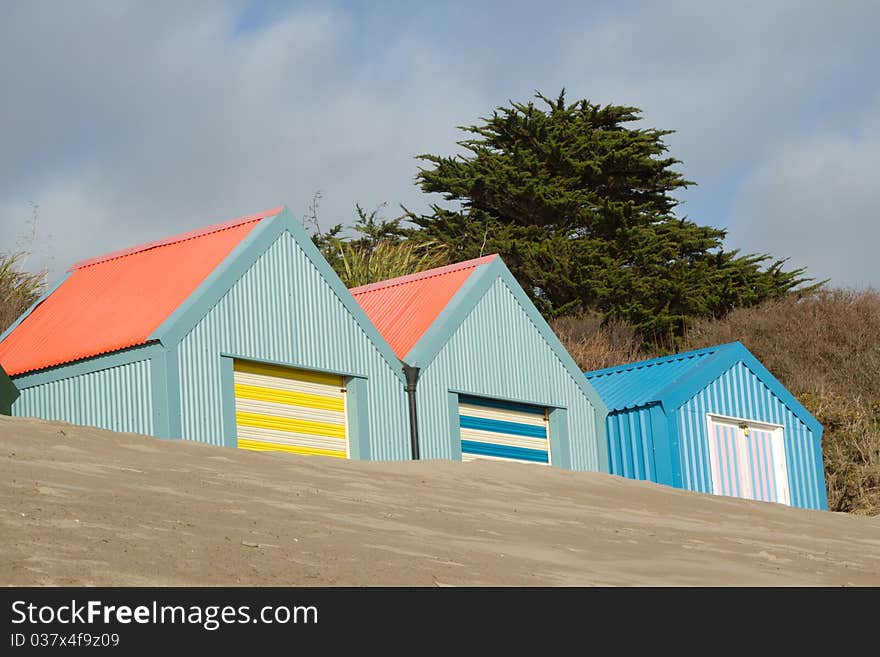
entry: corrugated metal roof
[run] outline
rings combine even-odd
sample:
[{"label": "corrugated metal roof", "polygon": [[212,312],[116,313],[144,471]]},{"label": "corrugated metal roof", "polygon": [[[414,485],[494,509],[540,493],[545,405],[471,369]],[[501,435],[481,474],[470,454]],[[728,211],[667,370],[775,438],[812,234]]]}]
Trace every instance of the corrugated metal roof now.
[{"label": "corrugated metal roof", "polygon": [[492,261],[497,255],[487,256],[351,289],[351,293],[399,358],[403,359],[429,328],[465,282],[478,266]]},{"label": "corrugated metal roof", "polygon": [[610,410],[620,410],[642,406],[659,400],[659,393],[702,365],[705,360],[725,345],[721,345],[682,353],[671,356],[647,360],[584,373],[586,377],[595,388]]},{"label": "corrugated metal roof", "polygon": [[10,375],[16,375],[146,343],[152,332],[175,311],[261,220],[279,213],[280,207],[267,212],[248,216],[78,263],[69,270],[69,276],[16,327],[0,344],[0,362]]}]

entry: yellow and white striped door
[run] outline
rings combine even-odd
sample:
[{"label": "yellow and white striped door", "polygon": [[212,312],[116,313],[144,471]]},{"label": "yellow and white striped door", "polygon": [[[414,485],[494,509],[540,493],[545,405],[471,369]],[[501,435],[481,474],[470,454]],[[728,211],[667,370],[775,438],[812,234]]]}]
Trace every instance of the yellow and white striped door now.
[{"label": "yellow and white striped door", "polygon": [[347,458],[349,453],[345,407],[345,393],[342,376],[246,361],[236,360],[234,364],[234,381],[238,448],[254,450],[273,450]]}]

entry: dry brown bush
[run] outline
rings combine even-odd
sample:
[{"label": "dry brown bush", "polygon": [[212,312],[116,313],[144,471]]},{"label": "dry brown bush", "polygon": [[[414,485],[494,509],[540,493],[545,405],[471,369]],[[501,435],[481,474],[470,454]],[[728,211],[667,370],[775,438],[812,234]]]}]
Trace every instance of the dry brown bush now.
[{"label": "dry brown bush", "polygon": [[600,369],[652,357],[654,355],[632,327],[622,320],[614,319],[604,322],[599,314],[587,314],[577,317],[559,317],[550,322],[552,328],[563,344],[583,371]]},{"label": "dry brown bush", "polygon": [[829,510],[871,515],[880,514],[880,402],[856,396],[845,396],[825,393],[821,395],[806,393],[799,396],[800,400],[822,424],[824,428],[822,444],[829,505]]},{"label": "dry brown bush", "polygon": [[793,393],[826,393],[867,398],[880,398],[880,293],[873,290],[856,291],[840,289],[830,289],[801,298],[795,295],[747,309],[737,309],[721,320],[701,320],[690,325],[686,341],[689,349],[738,340],[742,341]]}]

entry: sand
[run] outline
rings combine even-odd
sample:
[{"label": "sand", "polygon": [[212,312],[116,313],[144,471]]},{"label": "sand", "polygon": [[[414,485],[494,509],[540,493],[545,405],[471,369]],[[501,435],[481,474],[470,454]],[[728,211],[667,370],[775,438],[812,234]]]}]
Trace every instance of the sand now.
[{"label": "sand", "polygon": [[703,495],[597,473],[580,473],[515,463],[438,461],[374,463],[226,449],[184,441],[169,441],[33,419],[0,417],[0,582],[4,585],[71,585],[468,586],[876,586],[880,585],[880,519],[788,508],[780,505]]}]

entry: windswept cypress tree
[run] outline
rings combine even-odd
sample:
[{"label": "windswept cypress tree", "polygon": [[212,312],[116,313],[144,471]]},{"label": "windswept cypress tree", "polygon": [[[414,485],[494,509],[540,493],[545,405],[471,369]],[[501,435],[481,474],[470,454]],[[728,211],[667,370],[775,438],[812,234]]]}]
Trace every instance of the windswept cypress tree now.
[{"label": "windswept cypress tree", "polygon": [[673,131],[626,126],[642,117],[637,107],[595,105],[584,99],[567,105],[564,89],[555,101],[537,93],[542,108],[531,102],[499,107],[479,124],[460,128],[473,136],[458,143],[468,152],[462,156],[420,155],[431,167],[421,168],[416,180],[423,191],[440,193],[460,207],[447,209],[434,204],[430,215],[407,215],[419,227],[415,236],[448,244],[454,261],[497,251],[546,317],[592,310],[628,320],[649,338],[682,335],[686,316],[721,316],[735,307],[751,305],[784,294],[809,280],[802,269],[783,271],[784,259],[772,261],[769,255],[743,255],[722,248],[726,231],[676,217],[674,192],[693,184],[671,168],[680,161],[669,156],[663,138]]}]

